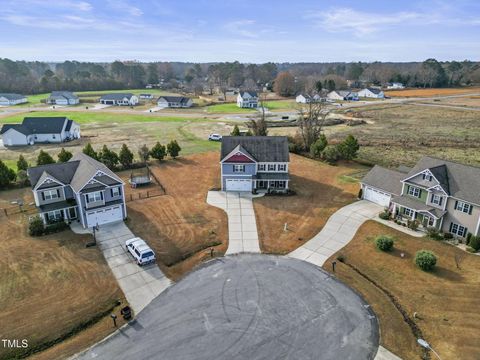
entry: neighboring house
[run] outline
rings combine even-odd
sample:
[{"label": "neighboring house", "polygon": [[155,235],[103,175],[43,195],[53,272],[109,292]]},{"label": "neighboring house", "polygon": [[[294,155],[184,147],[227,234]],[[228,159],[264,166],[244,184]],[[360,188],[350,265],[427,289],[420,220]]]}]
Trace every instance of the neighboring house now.
[{"label": "neighboring house", "polygon": [[32,145],[36,143],[59,143],[80,138],[80,126],[72,120],[65,117],[26,117],[21,124],[4,124],[0,131],[4,146],[11,146]]},{"label": "neighboring house", "polygon": [[124,106],[133,106],[137,105],[139,101],[138,97],[131,93],[110,93],[112,94],[107,94],[103,95],[100,99],[100,103],[103,104],[107,105]]},{"label": "neighboring house", "polygon": [[151,94],[143,93],[145,94],[140,94],[139,97],[141,99],[153,99],[153,95]]},{"label": "neighboring house", "polygon": [[313,102],[314,100],[310,95],[304,94],[299,94],[296,98],[296,102],[305,104]]},{"label": "neighboring house", "polygon": [[384,93],[381,89],[377,88],[367,88],[360,90],[358,93],[358,97],[373,98],[379,98],[383,99],[385,96],[384,97]]},{"label": "neighboring house", "polygon": [[274,191],[287,192],[289,183],[289,151],[287,137],[281,136],[225,136],[222,138],[221,151],[221,160],[220,158],[221,172],[222,190],[227,191],[246,191],[250,192],[254,190],[268,192]]},{"label": "neighboring house", "polygon": [[80,152],[76,154],[66,163],[58,163],[29,168],[27,172],[32,188],[36,205],[40,216],[45,224],[61,221],[70,222],[77,221],[81,223],[84,228],[91,228],[95,226],[123,220],[127,217],[124,192],[124,182],[103,164]]},{"label": "neighboring house", "polygon": [[10,106],[25,103],[27,102],[27,97],[23,95],[11,93],[0,93],[0,106]]},{"label": "neighboring house", "polygon": [[417,220],[422,228],[435,227],[441,231],[451,233],[458,237],[465,237],[469,232],[475,235],[480,235],[480,168],[461,164],[430,157],[424,157],[407,173],[391,170],[376,166],[362,179],[361,184],[363,192],[363,198],[389,208],[396,217],[402,219]]},{"label": "neighboring house", "polygon": [[346,100],[350,101],[354,101],[358,100],[358,95],[354,92],[353,92],[346,90],[335,90],[333,91],[332,91],[327,94],[327,98],[333,100],[339,100],[343,101]]},{"label": "neighboring house", "polygon": [[241,108],[257,108],[258,106],[258,102],[259,100],[257,92],[253,91],[240,91],[237,97],[237,106]]},{"label": "neighboring house", "polygon": [[404,83],[396,82],[392,82],[394,83],[388,83],[387,85],[387,89],[393,89],[391,90],[399,89],[403,89],[406,87],[402,84]]},{"label": "neighboring house", "polygon": [[67,91],[53,91],[46,101],[47,104],[58,105],[72,105],[79,104],[80,101],[78,95],[77,97],[74,93]]},{"label": "neighboring house", "polygon": [[157,101],[157,103],[158,107],[165,108],[187,108],[192,106],[193,102],[191,98],[180,96],[161,96]]}]

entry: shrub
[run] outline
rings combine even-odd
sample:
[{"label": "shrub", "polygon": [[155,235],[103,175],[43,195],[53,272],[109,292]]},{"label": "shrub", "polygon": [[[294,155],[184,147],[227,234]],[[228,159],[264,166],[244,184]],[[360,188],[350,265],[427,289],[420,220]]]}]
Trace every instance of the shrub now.
[{"label": "shrub", "polygon": [[321,134],[319,138],[310,146],[310,152],[311,156],[315,158],[319,158],[324,150],[328,144],[328,142],[324,134]]},{"label": "shrub", "polygon": [[165,146],[160,144],[160,142],[157,142],[152,148],[150,151],[150,153],[151,157],[160,161],[166,156],[166,148]]},{"label": "shrub", "polygon": [[54,159],[46,152],[42,150],[41,149],[37,158],[37,166],[51,164],[55,163]]},{"label": "shrub", "polygon": [[45,234],[46,234],[56,233],[64,230],[69,226],[64,221],[60,221],[49,225],[45,228]]},{"label": "shrub", "polygon": [[466,238],[466,244],[469,244],[472,236],[473,236],[473,234],[469,232],[468,231]]},{"label": "shrub", "polygon": [[426,271],[430,271],[431,270],[435,267],[437,260],[437,259],[434,253],[428,250],[421,250],[416,252],[415,258],[415,262],[417,266],[419,266],[422,270]]},{"label": "shrub", "polygon": [[175,159],[179,154],[180,150],[181,152],[181,148],[179,145],[176,140],[172,140],[171,142],[167,144],[167,151],[170,156]]},{"label": "shrub", "polygon": [[448,232],[443,234],[443,238],[447,240],[450,239],[454,238],[453,237],[453,234]]},{"label": "shrub", "polygon": [[375,241],[376,246],[379,250],[387,252],[392,250],[394,243],[394,241],[392,237],[385,235],[380,235],[382,236],[378,236]]},{"label": "shrub", "polygon": [[29,232],[30,236],[40,236],[44,233],[45,229],[42,219],[38,216],[36,216],[30,221],[29,228]]},{"label": "shrub", "polygon": [[428,227],[426,232],[428,237],[434,240],[441,240],[442,238],[442,237],[438,229],[434,227]]},{"label": "shrub", "polygon": [[469,246],[472,248],[476,251],[480,250],[480,236],[471,236]]},{"label": "shrub", "polygon": [[408,227],[413,230],[416,231],[418,229],[419,223],[417,220],[412,220],[414,221],[409,221],[408,223]]},{"label": "shrub", "polygon": [[476,253],[476,250],[473,248],[469,246],[467,246],[466,251],[472,253]]},{"label": "shrub", "polygon": [[58,161],[59,163],[63,163],[68,161],[72,158],[73,154],[70,152],[66,150],[62,147],[61,151],[60,152],[57,156],[58,157]]},{"label": "shrub", "polygon": [[326,161],[331,164],[336,163],[340,158],[340,154],[337,146],[333,145],[327,145],[325,149],[323,150],[322,154],[322,158]]},{"label": "shrub", "polygon": [[390,212],[389,212],[386,210],[382,211],[384,212],[379,213],[379,218],[380,218],[384,220],[389,220],[390,218]]}]

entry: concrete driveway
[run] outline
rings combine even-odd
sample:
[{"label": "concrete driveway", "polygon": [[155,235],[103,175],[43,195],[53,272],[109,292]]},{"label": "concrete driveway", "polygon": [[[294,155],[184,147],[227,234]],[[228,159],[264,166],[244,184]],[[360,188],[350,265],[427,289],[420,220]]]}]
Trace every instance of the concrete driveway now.
[{"label": "concrete driveway", "polygon": [[365,200],[361,200],[344,207],[340,209],[331,216],[323,228],[317,235],[300,247],[289,254],[288,256],[310,262],[318,266],[322,266],[329,257],[342,248],[351,240],[359,228],[365,221],[376,218],[384,207]]},{"label": "concrete driveway", "polygon": [[[125,249],[125,241],[135,236],[123,222],[119,222],[111,224],[102,225],[96,235],[98,245],[102,252],[118,283],[130,305],[136,314],[142,310],[157,296],[169,286],[171,282],[163,273],[156,264],[153,264],[141,267],[136,264],[133,258]],[[86,230],[77,224],[72,226],[73,232],[90,232],[90,230]]]},{"label": "concrete driveway", "polygon": [[260,251],[256,222],[252,200],[255,196],[249,193],[243,192],[235,192],[209,191],[207,197],[207,203],[211,205],[222,209],[227,213],[228,219],[229,241],[226,255],[246,252],[257,253],[261,252]]}]

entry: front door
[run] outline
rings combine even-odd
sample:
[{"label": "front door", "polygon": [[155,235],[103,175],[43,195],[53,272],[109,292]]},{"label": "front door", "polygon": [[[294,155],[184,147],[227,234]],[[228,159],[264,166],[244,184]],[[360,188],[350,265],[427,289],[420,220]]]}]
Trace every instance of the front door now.
[{"label": "front door", "polygon": [[72,219],[76,219],[77,217],[76,208],[72,207],[73,208],[69,208],[69,218]]},{"label": "front door", "polygon": [[428,215],[424,215],[422,225],[426,228],[434,226],[434,221],[433,217],[432,217]]}]

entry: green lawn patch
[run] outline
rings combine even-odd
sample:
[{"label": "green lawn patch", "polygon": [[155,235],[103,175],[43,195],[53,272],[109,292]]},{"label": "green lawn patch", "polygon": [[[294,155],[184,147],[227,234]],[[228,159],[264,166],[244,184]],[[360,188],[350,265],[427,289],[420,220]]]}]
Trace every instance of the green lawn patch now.
[{"label": "green lawn patch", "polygon": [[246,113],[253,112],[257,111],[255,109],[245,108],[239,108],[236,103],[225,103],[227,104],[222,104],[212,105],[207,107],[207,111],[211,113]]}]

